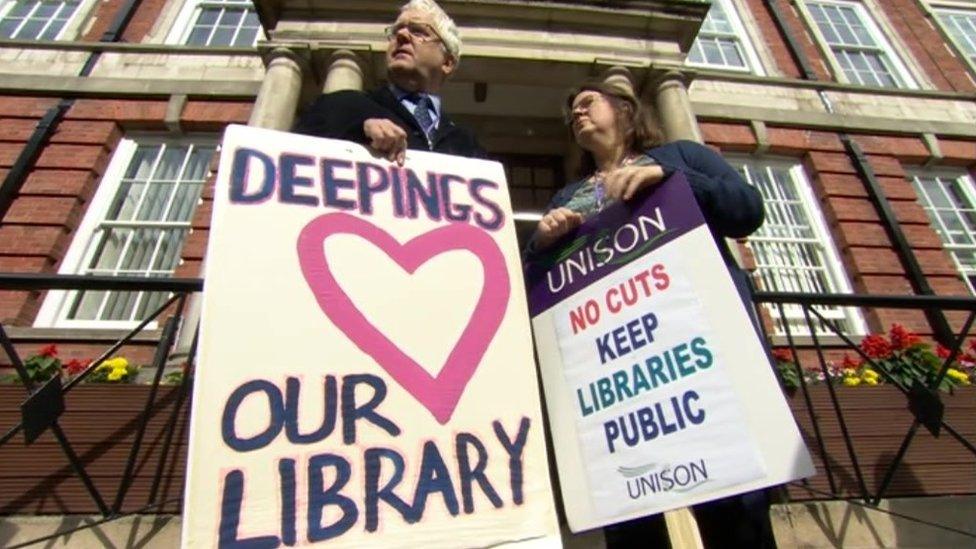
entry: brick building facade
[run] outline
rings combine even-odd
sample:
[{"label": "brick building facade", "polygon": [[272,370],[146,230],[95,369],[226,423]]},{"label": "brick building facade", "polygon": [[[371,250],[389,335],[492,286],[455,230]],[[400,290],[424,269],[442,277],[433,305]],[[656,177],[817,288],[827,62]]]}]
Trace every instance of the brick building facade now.
[{"label": "brick building facade", "polygon": [[[559,111],[567,89],[586,77],[624,78],[657,114],[669,137],[698,139],[724,153],[767,198],[767,225],[739,248],[761,289],[815,293],[971,295],[976,284],[976,4],[969,0],[713,0],[713,6],[690,0],[540,1],[440,2],[455,17],[465,43],[460,70],[444,91],[445,107],[458,121],[475,128],[488,152],[505,164],[521,233],[530,230],[550,195],[564,183],[569,144]],[[185,0],[0,0],[0,272],[200,277],[209,226],[212,175],[220,133],[229,123],[289,129],[296,111],[324,89],[368,88],[383,81],[383,28],[392,18],[398,2]],[[0,287],[0,319],[24,356],[52,341],[61,341],[64,358],[92,358],[100,345],[133,327],[156,300],[149,294],[11,290]],[[900,324],[922,334],[935,334],[931,319],[916,311],[835,309],[832,314],[854,336]],[[768,309],[766,319],[774,333],[808,333],[801,320]],[[128,351],[137,361],[149,361],[158,329]],[[883,218],[885,209],[909,245],[901,251]],[[963,318],[950,313],[950,325],[958,330]],[[912,280],[913,260],[924,276]]]},{"label": "brick building facade", "polygon": [[[655,103],[650,89],[659,72],[680,70],[703,140],[737,160],[764,168],[767,158],[799,172],[815,203],[805,205],[809,214],[822,217],[821,245],[833,249],[834,290],[906,295],[914,290],[839,135],[844,130],[861,147],[934,292],[947,295],[969,294],[959,270],[974,262],[955,264],[909,178],[942,170],[972,189],[971,172],[976,154],[972,12],[964,3],[936,0],[785,2],[722,0],[717,3],[698,43],[690,44],[687,35],[695,23],[674,25],[673,45],[693,50],[687,64],[655,51],[637,65],[639,50],[622,51],[621,45],[634,46],[637,35],[621,21],[609,21],[592,32],[616,33],[620,42],[580,60],[581,52],[566,52],[575,71],[549,67],[560,84],[622,66],[648,103]],[[100,42],[127,5],[118,2],[67,4],[77,6],[54,40],[36,40],[25,26],[10,25],[1,63],[8,75],[0,100],[0,174],[11,197],[0,228],[0,269],[7,272],[80,273],[96,267],[90,254],[70,267],[63,263],[73,240],[98,238],[77,232],[98,187],[121,141],[133,135],[152,140],[205,136],[215,140],[226,123],[246,123],[264,71],[258,53],[269,59],[275,46],[295,47],[297,32],[286,7],[277,15],[271,7],[223,2],[186,6],[179,2],[139,2],[113,42]],[[462,1],[454,11],[475,42],[465,50],[465,64],[478,66],[460,74],[445,95],[456,116],[480,128],[489,151],[510,165],[516,210],[536,213],[562,177],[563,136],[557,127],[558,105],[543,106],[545,116],[525,116],[514,104],[533,91],[524,89],[531,78],[510,74],[496,83],[491,77],[505,67],[504,40],[485,40],[492,22],[513,35],[509,42],[525,39],[516,25],[497,14],[466,13]],[[306,34],[301,101],[307,101],[327,79],[331,53],[345,36],[368,86],[383,78],[377,44],[361,45],[369,30],[383,20],[380,10],[337,9],[336,22],[349,21],[350,32],[329,23],[326,5]],[[0,317],[16,326],[58,326],[65,313],[41,311],[46,295],[5,292],[0,300]],[[205,192],[186,233],[181,258],[171,269],[176,276],[197,277],[206,239],[207,197]],[[42,116],[64,99],[71,104],[25,171],[9,175]],[[925,319],[890,316],[859,320],[861,331],[900,321],[926,333]],[[256,22],[260,13],[268,29],[250,34],[250,44],[221,31],[244,32],[247,17]],[[619,11],[644,10],[648,21],[663,2],[622,2]],[[7,23],[34,4],[7,0],[0,14]],[[820,25],[864,34],[848,36],[854,46],[844,46],[844,36],[826,39]],[[464,96],[475,83],[488,87],[490,99],[480,103]],[[557,99],[566,88],[548,84],[536,90],[544,99]],[[817,22],[815,16],[852,18],[842,24]],[[515,128],[497,129],[501,117],[515,117]],[[893,81],[852,81],[888,73]],[[843,71],[838,60],[869,64]],[[190,37],[194,28],[212,32],[204,39]],[[98,58],[84,76],[77,76],[90,57]],[[826,112],[818,94],[833,104],[835,112]],[[536,43],[529,57],[538,57],[543,45]],[[549,11],[572,13],[555,2]],[[539,159],[514,153],[529,150]],[[973,206],[969,196],[958,208]],[[215,16],[226,18],[207,27]]]}]

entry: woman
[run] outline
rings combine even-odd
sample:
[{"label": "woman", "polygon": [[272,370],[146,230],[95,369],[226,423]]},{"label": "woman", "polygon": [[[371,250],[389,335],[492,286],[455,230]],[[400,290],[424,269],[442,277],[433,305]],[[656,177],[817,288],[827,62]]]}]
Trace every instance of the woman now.
[{"label": "woman", "polygon": [[591,82],[581,86],[567,98],[568,122],[577,145],[582,149],[581,179],[565,187],[554,196],[528,245],[529,256],[546,249],[612,200],[630,200],[641,191],[659,183],[676,171],[684,173],[721,253],[741,293],[748,288],[747,277],[737,266],[724,238],[742,238],[754,232],[763,222],[764,216],[761,195],[716,153],[703,145],[690,141],[678,141],[665,144],[646,111],[628,90],[605,82]]},{"label": "woman", "polygon": [[[738,267],[724,238],[742,238],[757,230],[765,220],[762,199],[757,190],[747,184],[735,169],[711,149],[692,141],[665,143],[639,102],[628,90],[603,82],[593,82],[580,86],[567,98],[568,122],[577,145],[582,149],[581,178],[560,190],[551,201],[526,250],[528,259],[550,247],[613,200],[629,201],[642,191],[663,181],[676,171],[683,172],[753,322],[757,323],[749,298],[750,288],[747,275]],[[767,514],[768,504],[762,491],[695,506],[707,547],[743,546],[752,547],[772,546]],[[634,539],[664,538],[660,519],[633,521],[607,528],[608,545],[629,546]]]}]

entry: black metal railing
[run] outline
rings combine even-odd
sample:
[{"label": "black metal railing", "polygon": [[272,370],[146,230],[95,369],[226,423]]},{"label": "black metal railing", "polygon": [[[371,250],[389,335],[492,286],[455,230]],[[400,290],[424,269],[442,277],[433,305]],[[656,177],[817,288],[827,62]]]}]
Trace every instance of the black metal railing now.
[{"label": "black metal railing", "polygon": [[[766,340],[781,342],[793,350],[803,399],[812,421],[812,451],[819,455],[830,489],[822,497],[855,500],[874,507],[887,493],[891,482],[923,425],[935,436],[946,434],[971,453],[976,465],[976,444],[944,417],[944,409],[937,388],[960,352],[976,317],[976,298],[921,296],[829,295],[771,292],[758,292],[753,296],[756,305],[778,311],[785,333],[772,336],[765,332]],[[157,394],[166,362],[173,350],[189,296],[202,290],[203,281],[199,279],[156,279],[0,273],[0,289],[25,291],[56,290],[158,291],[170,294],[169,298],[138,325],[110,346],[81,373],[62,386],[57,376],[39,388],[31,381],[7,331],[0,323],[0,343],[23,384],[27,398],[21,409],[21,421],[0,435],[0,447],[23,432],[28,444],[45,432],[50,431],[104,519],[79,527],[86,528],[127,515],[155,510],[177,498],[155,501],[160,491],[153,485],[148,504],[135,511],[123,512],[123,504],[133,480],[149,418],[157,402]],[[868,364],[874,364],[874,359],[863,352],[857,343],[819,310],[828,307],[906,309],[935,314],[956,311],[966,314],[949,354],[936,375],[926,383],[916,382],[909,385],[877,364],[874,369],[902,394],[914,418],[876,490],[869,491],[857,450],[858,442],[848,427],[849,420],[832,384],[826,383],[830,399],[830,411],[840,427],[844,445],[857,485],[856,498],[844,493],[835,481],[836,472],[826,448],[820,422],[823,418],[814,407],[803,373],[811,361],[828,379],[831,375],[825,349],[843,349],[855,353]],[[132,340],[151,323],[166,316],[153,359],[154,372],[148,396],[136,422],[136,432],[118,488],[111,500],[98,490],[58,422],[64,410],[64,395],[86,379],[99,365]],[[166,447],[174,443],[176,418],[188,396],[190,382],[183,382],[178,397],[178,402],[163,437]],[[802,341],[786,319],[783,308],[788,306],[801,308],[806,323]],[[196,341],[195,336],[187,360],[191,370]],[[34,543],[65,535],[67,531],[29,542]],[[824,326],[828,329],[831,342],[824,344]]]},{"label": "black metal railing", "polygon": [[[0,322],[0,346],[6,354],[25,390],[26,399],[21,406],[21,420],[0,435],[0,447],[23,433],[25,443],[29,445],[45,432],[52,434],[74,473],[82,483],[103,518],[69,531],[24,543],[19,546],[40,542],[135,513],[123,511],[126,497],[133,482],[149,419],[157,408],[157,398],[165,367],[175,344],[189,295],[202,290],[203,281],[199,279],[157,279],[91,276],[0,273],[0,290],[146,291],[168,293],[169,297],[135,327],[112,344],[83,370],[62,386],[60,375],[55,375],[41,386],[34,384],[5,327]],[[88,378],[102,364],[135,338],[151,324],[167,315],[152,360],[153,375],[146,400],[136,421],[134,436],[119,484],[110,502],[93,481],[86,467],[59,423],[61,416],[66,412],[64,396]],[[134,512],[152,512],[181,498],[172,498],[156,501],[165,463],[174,441],[178,417],[188,397],[196,343],[195,333],[187,357],[184,378],[176,397],[176,402],[165,428],[162,455],[150,490],[149,503]]]},{"label": "black metal railing", "polygon": [[[966,338],[970,335],[976,315],[976,299],[968,297],[846,295],[816,295],[797,293],[757,292],[753,298],[756,303],[778,312],[780,318],[785,318],[784,307],[800,307],[804,316],[803,335],[808,341],[798,342],[799,336],[789,322],[782,322],[781,329],[785,332],[774,337],[791,350],[799,388],[812,425],[812,438],[830,488],[829,493],[821,493],[823,497],[841,499],[857,499],[866,505],[875,506],[886,496],[897,471],[902,467],[909,448],[916,441],[920,426],[924,426],[936,439],[944,433],[954,439],[973,456],[972,464],[976,466],[976,437],[969,438],[945,418],[945,406],[938,390],[950,368],[961,355]],[[827,307],[857,307],[863,309],[891,309],[912,310],[925,313],[926,318],[954,311],[964,314],[965,319],[957,333],[953,333],[951,348],[934,375],[908,382],[903,376],[897,376],[885,363],[870,355],[832,320],[826,318],[819,309]],[[841,405],[837,390],[829,380],[833,375],[823,342],[826,337],[833,339],[831,347],[853,353],[882,377],[885,382],[903,395],[906,406],[913,416],[910,426],[886,467],[875,490],[869,490],[855,439],[850,430],[850,418]],[[845,451],[855,478],[857,498],[852,498],[838,485],[835,459],[829,456],[821,423],[826,419],[815,408],[804,372],[807,367],[819,371],[826,383],[832,413],[841,433]]]}]

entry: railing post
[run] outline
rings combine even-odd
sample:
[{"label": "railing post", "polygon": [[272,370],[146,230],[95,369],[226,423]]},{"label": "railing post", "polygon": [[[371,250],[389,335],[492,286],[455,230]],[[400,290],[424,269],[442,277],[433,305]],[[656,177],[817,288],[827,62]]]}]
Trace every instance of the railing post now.
[{"label": "railing post", "polygon": [[153,361],[155,371],[152,386],[140,418],[139,425],[129,455],[119,488],[113,506],[113,512],[117,514],[121,512],[124,498],[131,484],[133,471],[136,459],[140,450],[145,431],[153,408],[169,351],[173,344],[180,315],[186,300],[185,294],[180,294],[177,313],[166,321],[162,336],[157,346]]}]

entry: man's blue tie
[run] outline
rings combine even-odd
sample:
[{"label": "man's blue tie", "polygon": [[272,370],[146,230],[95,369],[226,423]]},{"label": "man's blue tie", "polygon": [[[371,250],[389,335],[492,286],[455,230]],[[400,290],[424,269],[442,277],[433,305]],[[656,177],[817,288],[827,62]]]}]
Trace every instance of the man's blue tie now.
[{"label": "man's blue tie", "polygon": [[433,107],[432,101],[428,95],[420,94],[414,102],[415,104],[414,117],[429,139],[434,129],[434,122],[430,112]]}]

